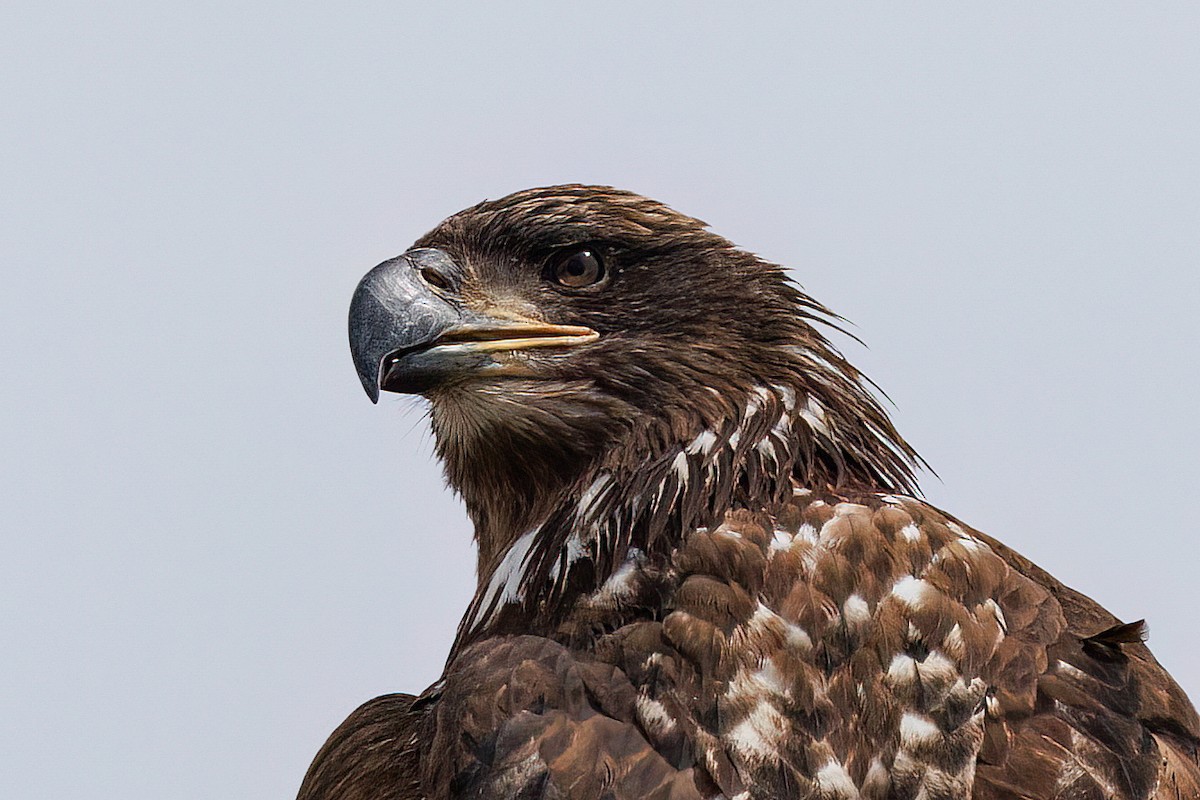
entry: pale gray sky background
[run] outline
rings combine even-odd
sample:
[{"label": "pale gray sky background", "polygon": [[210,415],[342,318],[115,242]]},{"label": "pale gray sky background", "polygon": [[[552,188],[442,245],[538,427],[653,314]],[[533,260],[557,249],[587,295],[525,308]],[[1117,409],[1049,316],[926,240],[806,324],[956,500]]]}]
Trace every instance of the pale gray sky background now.
[{"label": "pale gray sky background", "polygon": [[360,701],[393,690],[419,691],[435,678],[472,586],[473,555],[465,513],[443,489],[418,404],[392,397],[372,407],[359,387],[344,340],[347,304],[358,277],[458,208],[523,187],[569,181],[611,183],[662,199],[750,249],[788,265],[815,296],[854,321],[870,351],[848,343],[846,352],[892,395],[898,426],[942,475],[923,481],[930,499],[1018,549],[1125,619],[1150,618],[1153,649],[1187,689],[1200,695],[1197,609],[1200,351],[1200,10],[1196,3],[871,4],[454,4],[167,3],[132,0],[119,3],[8,3],[0,13],[0,286],[0,794],[7,798],[290,798],[323,737]]}]

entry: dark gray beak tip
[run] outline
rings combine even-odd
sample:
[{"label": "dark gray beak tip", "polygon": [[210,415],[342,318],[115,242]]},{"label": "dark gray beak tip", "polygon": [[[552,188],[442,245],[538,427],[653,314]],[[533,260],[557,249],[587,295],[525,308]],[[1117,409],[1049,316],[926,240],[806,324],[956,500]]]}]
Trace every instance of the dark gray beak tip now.
[{"label": "dark gray beak tip", "polygon": [[365,376],[360,376],[365,390],[369,398],[373,404],[378,404],[379,401],[380,391],[376,382],[374,381],[368,381]]},{"label": "dark gray beak tip", "polygon": [[394,320],[376,295],[371,278],[377,274],[373,270],[357,287],[351,305],[349,324],[349,340],[356,371],[363,387],[372,403],[378,403],[380,392],[380,367],[383,357],[392,348],[387,338]]}]

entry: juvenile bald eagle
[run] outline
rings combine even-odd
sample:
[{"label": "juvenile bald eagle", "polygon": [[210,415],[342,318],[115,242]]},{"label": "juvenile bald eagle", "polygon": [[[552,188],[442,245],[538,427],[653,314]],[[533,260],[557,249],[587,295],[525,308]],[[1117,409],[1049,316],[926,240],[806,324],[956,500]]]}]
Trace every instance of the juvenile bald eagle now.
[{"label": "juvenile bald eagle", "polygon": [[315,758],[299,794],[302,800],[421,798],[585,798],[697,800],[704,798],[1071,798],[1200,798],[1200,724],[1187,698],[1141,643],[1141,623],[1126,624],[1001,544],[915,497],[918,460],[860,376],[820,331],[838,319],[769,264],[658,202],[606,187],[570,185],[524,191],[459,212],[362,280],[351,304],[350,339],[357,370],[372,401],[383,391],[418,393],[429,399],[438,455],[475,524],[479,583],[440,680],[418,696],[394,694],[367,702],[342,723]]}]

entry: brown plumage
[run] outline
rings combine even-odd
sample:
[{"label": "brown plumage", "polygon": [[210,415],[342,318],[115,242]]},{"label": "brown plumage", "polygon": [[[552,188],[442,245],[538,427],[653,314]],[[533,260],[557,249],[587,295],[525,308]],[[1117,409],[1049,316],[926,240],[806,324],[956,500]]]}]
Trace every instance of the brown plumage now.
[{"label": "brown plumage", "polygon": [[351,342],[360,375],[373,398],[379,389],[418,392],[430,399],[438,451],[477,528],[479,588],[459,630],[442,679],[418,698],[397,694],[371,701],[350,716],[317,755],[300,791],[301,800],[388,798],[1029,798],[1200,798],[1200,724],[1187,698],[1145,648],[1143,622],[1125,624],[1006,547],[914,497],[917,460],[858,374],[815,327],[837,319],[791,284],[781,271],[655,201],[604,187],[563,186],[522,192],[460,212],[363,280],[351,310]]}]

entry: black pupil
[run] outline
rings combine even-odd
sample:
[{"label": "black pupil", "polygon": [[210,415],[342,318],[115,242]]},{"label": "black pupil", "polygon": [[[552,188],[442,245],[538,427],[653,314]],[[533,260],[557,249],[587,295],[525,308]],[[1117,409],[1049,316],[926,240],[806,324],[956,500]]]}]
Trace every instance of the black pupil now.
[{"label": "black pupil", "polygon": [[599,260],[591,251],[585,250],[572,254],[560,263],[558,277],[561,283],[568,286],[577,287],[585,286],[595,282],[600,278],[602,269]]}]

